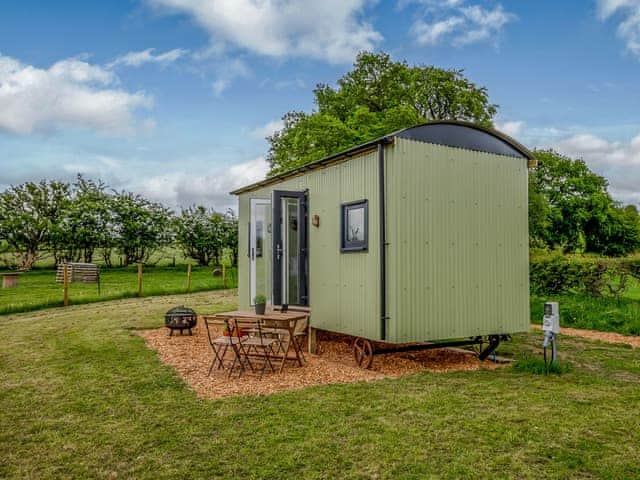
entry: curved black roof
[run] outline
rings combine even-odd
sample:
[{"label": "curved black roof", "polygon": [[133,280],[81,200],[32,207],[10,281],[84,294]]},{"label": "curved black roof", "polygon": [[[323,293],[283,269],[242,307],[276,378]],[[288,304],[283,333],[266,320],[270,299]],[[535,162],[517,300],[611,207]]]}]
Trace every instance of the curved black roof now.
[{"label": "curved black roof", "polygon": [[448,120],[440,120],[406,128],[363,144],[310,163],[245,187],[232,191],[231,194],[238,194],[256,189],[301,173],[368,151],[380,144],[391,143],[394,138],[404,138],[412,140],[458,148],[495,154],[530,160],[535,160],[533,154],[525,147],[507,135],[491,128],[482,127],[468,122]]},{"label": "curved black roof", "polygon": [[510,137],[496,130],[482,127],[471,123],[459,121],[436,121],[408,128],[392,134],[392,136],[453,147],[521,158],[532,159],[534,158],[530,151]]}]

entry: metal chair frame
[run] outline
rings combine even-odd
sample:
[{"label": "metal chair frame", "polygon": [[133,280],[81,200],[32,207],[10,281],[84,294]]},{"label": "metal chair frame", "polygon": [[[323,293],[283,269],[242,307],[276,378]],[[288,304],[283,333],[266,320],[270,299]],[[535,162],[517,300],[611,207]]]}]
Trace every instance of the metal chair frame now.
[{"label": "metal chair frame", "polygon": [[[283,349],[280,339],[271,335],[263,326],[263,321],[255,319],[222,319],[218,321],[211,321],[204,318],[209,342],[214,353],[214,357],[208,372],[209,377],[214,368],[229,370],[228,377],[230,378],[234,371],[238,370],[238,379],[248,368],[253,372],[259,372],[261,379],[268,367],[272,372],[277,371],[271,358],[279,358],[277,353]],[[210,330],[213,325],[219,326],[225,329],[230,334],[214,338]],[[225,364],[225,357],[230,349],[233,353],[233,362]],[[262,359],[262,365],[258,368],[251,359]]]},{"label": "metal chair frame", "polygon": [[[303,362],[307,363],[306,362],[306,358],[304,354],[305,346],[304,339],[308,337],[309,319],[307,319],[305,325],[302,330],[294,333],[293,338],[289,340],[296,342],[296,346],[302,358]],[[306,307],[288,306],[287,311],[301,312],[310,313],[310,309]],[[282,306],[277,305],[273,307],[275,311],[282,311]]]},{"label": "metal chair frame", "polygon": [[274,348],[274,345],[278,346],[278,350],[282,348],[280,340],[276,337],[272,336],[268,329],[263,327],[264,320],[254,319],[247,321],[240,320],[238,324],[241,329],[245,328],[249,333],[249,338],[242,345],[247,347],[246,351],[246,355],[251,357],[263,359],[260,371],[260,377],[261,379],[268,366],[273,374],[276,370],[270,358],[277,358],[277,352]]},{"label": "metal chair frame", "polygon": [[[234,336],[233,334],[236,330],[234,321],[229,319],[217,321],[210,321],[204,318],[209,342],[214,354],[214,356],[208,372],[209,377],[214,368],[217,364],[217,369],[229,368],[229,372],[228,377],[230,377],[238,364],[240,368],[240,375],[245,370],[243,356],[244,350],[242,343],[248,338],[238,335]],[[214,338],[212,337],[210,328],[212,325],[219,326],[228,331],[230,335],[225,335]],[[225,367],[225,357],[229,349],[230,346],[234,356],[232,363],[227,367]],[[248,366],[253,370],[253,367],[247,358]]]}]

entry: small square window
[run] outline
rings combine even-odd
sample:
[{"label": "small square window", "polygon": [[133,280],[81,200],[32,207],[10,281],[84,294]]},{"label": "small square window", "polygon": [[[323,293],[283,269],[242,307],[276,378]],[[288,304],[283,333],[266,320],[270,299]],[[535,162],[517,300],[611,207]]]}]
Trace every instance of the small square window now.
[{"label": "small square window", "polygon": [[342,204],[341,209],[341,252],[349,252],[366,251],[368,248],[368,200],[361,200],[359,201]]}]

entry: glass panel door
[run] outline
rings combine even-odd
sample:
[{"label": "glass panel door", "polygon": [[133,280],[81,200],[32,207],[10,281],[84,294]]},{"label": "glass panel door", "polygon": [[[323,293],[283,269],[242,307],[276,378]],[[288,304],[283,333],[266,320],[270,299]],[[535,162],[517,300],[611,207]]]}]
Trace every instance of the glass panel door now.
[{"label": "glass panel door", "polygon": [[269,304],[271,301],[271,280],[272,276],[271,263],[271,204],[270,200],[255,199],[251,199],[250,239],[249,246],[250,268],[250,302],[253,306],[255,296],[259,294],[265,295]]},{"label": "glass panel door", "polygon": [[282,198],[281,203],[282,213],[284,221],[283,230],[283,249],[282,276],[282,303],[296,305],[300,305],[299,286],[300,279],[299,270],[298,222],[299,216],[300,202],[298,198]]},{"label": "glass panel door", "polygon": [[275,191],[273,195],[274,217],[273,246],[273,300],[274,304],[308,305],[308,288],[307,284],[308,274],[307,247],[307,207],[306,192]]}]

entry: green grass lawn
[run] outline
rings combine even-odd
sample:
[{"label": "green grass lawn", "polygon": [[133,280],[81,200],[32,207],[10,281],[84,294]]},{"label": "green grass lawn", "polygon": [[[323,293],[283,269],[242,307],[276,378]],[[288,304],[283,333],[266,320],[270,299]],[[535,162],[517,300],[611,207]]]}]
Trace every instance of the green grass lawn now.
[{"label": "green grass lawn", "polygon": [[[197,398],[170,367],[165,366],[132,330],[162,326],[162,314],[172,305],[185,304],[202,313],[234,308],[235,292],[217,291],[181,296],[132,299],[0,317],[3,340],[0,344],[0,478],[264,478],[353,479],[498,478],[640,478],[640,387],[640,354],[628,347],[560,337],[561,362],[572,365],[567,373],[547,377],[509,367],[492,371],[419,374],[376,382],[314,387],[265,397],[240,397],[214,401]],[[540,332],[519,335],[499,349],[501,355],[514,357],[539,355]]]},{"label": "green grass lawn", "polygon": [[[0,314],[29,311],[43,308],[63,305],[63,285],[55,282],[55,271],[48,269],[36,269],[19,275],[18,288],[0,289]],[[101,273],[101,292],[99,296],[97,284],[72,283],[69,289],[70,304],[80,304],[112,299],[137,296],[137,266],[127,268],[103,269]],[[143,271],[143,296],[160,295],[186,292],[187,284],[187,265],[181,265],[174,267],[146,267]],[[212,276],[213,267],[192,267],[191,292],[218,289],[222,288],[222,278]],[[229,271],[227,277],[227,287],[235,287],[237,276],[235,269]]]}]

